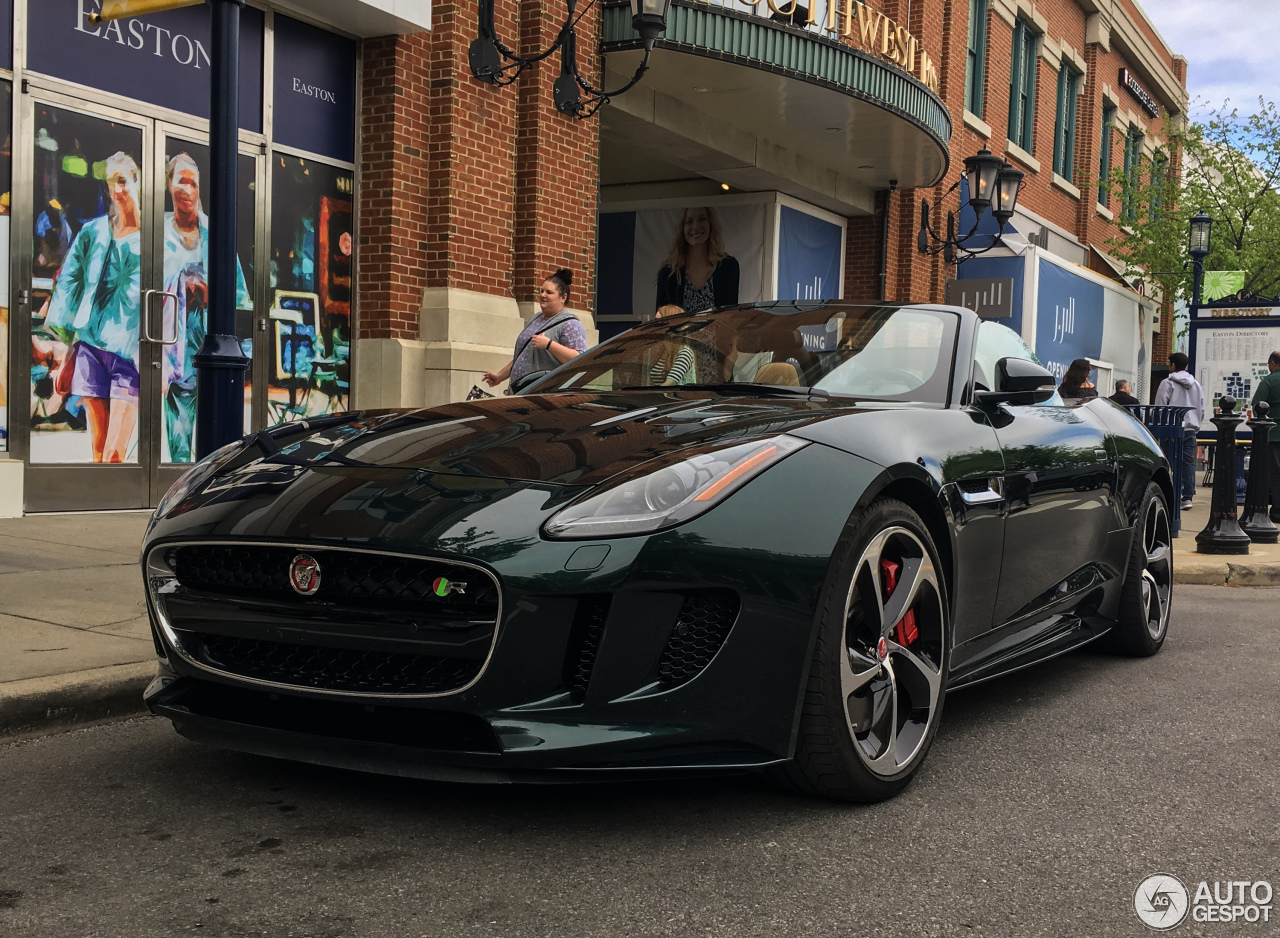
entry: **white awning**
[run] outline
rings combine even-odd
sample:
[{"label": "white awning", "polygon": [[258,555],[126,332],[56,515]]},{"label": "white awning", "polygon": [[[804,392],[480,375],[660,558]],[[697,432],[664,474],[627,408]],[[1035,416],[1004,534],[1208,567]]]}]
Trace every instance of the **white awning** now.
[{"label": "white awning", "polygon": [[405,34],[424,31],[431,29],[431,0],[275,0],[273,5],[284,11],[293,10],[320,22],[362,38],[396,34]]}]

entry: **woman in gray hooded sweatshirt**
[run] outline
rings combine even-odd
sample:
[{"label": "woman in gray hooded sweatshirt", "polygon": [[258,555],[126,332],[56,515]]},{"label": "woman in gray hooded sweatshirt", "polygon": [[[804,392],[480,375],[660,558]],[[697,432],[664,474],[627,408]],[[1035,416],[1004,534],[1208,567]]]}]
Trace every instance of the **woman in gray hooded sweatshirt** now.
[{"label": "woman in gray hooded sweatshirt", "polygon": [[1173,352],[1169,358],[1171,373],[1160,385],[1157,390],[1155,404],[1160,405],[1185,406],[1191,408],[1185,415],[1183,423],[1184,435],[1182,478],[1181,509],[1191,509],[1195,489],[1194,466],[1197,433],[1201,425],[1204,409],[1204,394],[1200,385],[1187,369],[1189,362],[1188,356],[1181,352]]}]

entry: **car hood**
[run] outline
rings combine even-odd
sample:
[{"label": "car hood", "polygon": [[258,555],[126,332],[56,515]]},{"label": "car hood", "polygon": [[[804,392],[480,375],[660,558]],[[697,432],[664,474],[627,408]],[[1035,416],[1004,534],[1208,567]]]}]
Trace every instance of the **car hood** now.
[{"label": "car hood", "polygon": [[323,417],[271,430],[270,437],[251,442],[218,467],[207,465],[199,481],[170,491],[148,530],[147,543],[180,538],[245,538],[306,544],[334,540],[400,550],[419,550],[424,545],[491,561],[514,544],[534,539],[543,521],[591,487],[650,459],[798,431],[843,416],[874,413],[882,407],[849,399],[727,397],[704,391],[639,392],[537,395],[460,403],[413,411],[369,411]]},{"label": "car hood", "polygon": [[741,397],[728,398],[706,392],[627,392],[588,394],[552,394],[457,403],[423,410],[356,413],[280,438],[281,456],[264,458],[266,462],[292,460],[360,468],[400,469],[473,478],[575,486],[594,485],[639,463],[685,449],[693,450],[781,434],[858,409],[858,401]]}]

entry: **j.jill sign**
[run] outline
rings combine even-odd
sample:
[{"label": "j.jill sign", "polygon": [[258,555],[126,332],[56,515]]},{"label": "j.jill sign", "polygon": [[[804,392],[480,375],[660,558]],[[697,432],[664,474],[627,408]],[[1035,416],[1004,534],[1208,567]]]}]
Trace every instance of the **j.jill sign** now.
[{"label": "j.jill sign", "polygon": [[939,90],[939,75],[936,67],[917,39],[906,29],[884,14],[857,0],[826,0],[825,18],[820,22],[817,0],[810,0],[807,8],[800,6],[800,0],[737,0],[765,16],[760,4],[765,2],[771,14],[793,18],[798,11],[805,14],[804,25],[809,26],[818,25],[829,34],[851,40],[865,50],[885,58],[916,77],[936,94]]}]

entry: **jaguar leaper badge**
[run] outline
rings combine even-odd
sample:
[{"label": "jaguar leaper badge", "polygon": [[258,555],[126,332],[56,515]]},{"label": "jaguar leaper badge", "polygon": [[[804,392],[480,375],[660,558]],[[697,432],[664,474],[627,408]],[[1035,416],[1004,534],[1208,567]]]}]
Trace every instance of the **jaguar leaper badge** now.
[{"label": "jaguar leaper badge", "polygon": [[449,581],[448,579],[442,577],[436,579],[433,583],[432,590],[438,597],[445,597],[453,593],[464,595],[467,584],[465,583]]},{"label": "jaguar leaper badge", "polygon": [[298,554],[293,558],[289,570],[289,579],[291,587],[299,594],[305,596],[312,596],[318,591],[321,580],[321,572],[318,562],[308,554]]}]

